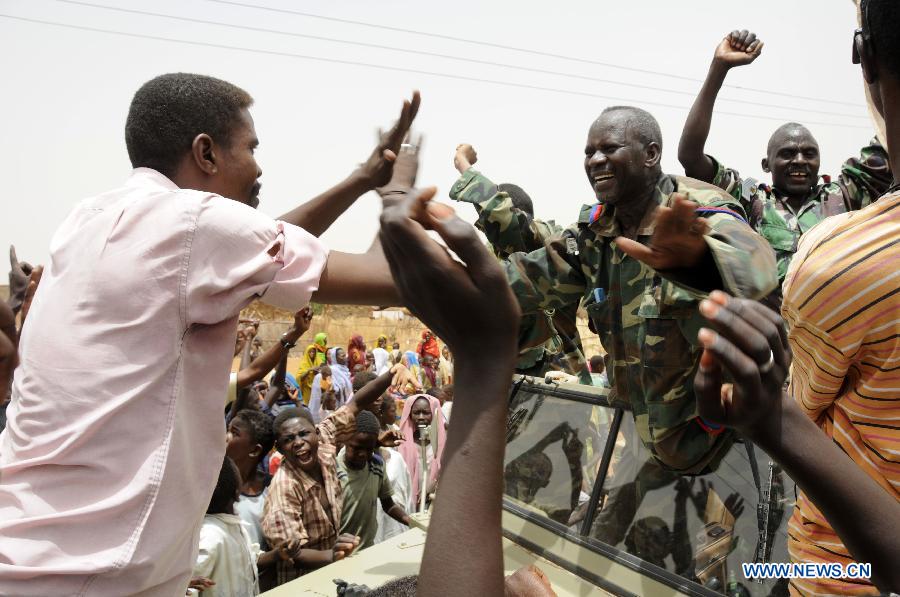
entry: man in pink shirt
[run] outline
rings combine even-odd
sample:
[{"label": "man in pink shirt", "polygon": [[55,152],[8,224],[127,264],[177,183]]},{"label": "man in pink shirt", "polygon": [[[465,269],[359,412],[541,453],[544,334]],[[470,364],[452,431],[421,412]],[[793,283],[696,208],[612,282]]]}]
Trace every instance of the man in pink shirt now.
[{"label": "man in pink shirt", "polygon": [[7,428],[0,438],[0,595],[184,595],[196,554],[199,530],[226,446],[221,405],[226,390],[239,310],[255,298],[292,312],[315,301],[397,305],[396,291],[379,245],[363,256],[331,252],[300,224],[319,234],[360,194],[391,179],[391,162],[419,104],[417,94],[368,162],[336,189],[276,220],[255,211],[261,173],[252,153],[258,143],[249,110],[253,98],[225,81],[198,75],[178,74],[158,76],[135,93],[126,124],[126,143],[134,170],[124,186],[80,202],[53,236],[50,258],[20,341],[20,365],[15,374]]}]

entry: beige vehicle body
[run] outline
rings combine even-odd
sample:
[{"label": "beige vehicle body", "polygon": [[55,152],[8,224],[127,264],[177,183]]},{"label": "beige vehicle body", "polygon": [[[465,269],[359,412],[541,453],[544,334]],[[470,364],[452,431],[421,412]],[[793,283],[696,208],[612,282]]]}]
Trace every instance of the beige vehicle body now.
[{"label": "beige vehicle body", "polygon": [[[698,478],[680,476],[655,466],[635,434],[631,413],[610,401],[608,389],[567,383],[548,383],[528,377],[516,377],[510,394],[502,530],[506,574],[533,563],[546,574],[558,596],[617,595],[753,595],[786,594],[786,583],[772,580],[761,583],[743,578],[740,563],[754,562],[760,553],[760,520],[770,520],[765,532],[769,561],[787,562],[786,528],[793,502],[793,484],[760,452],[739,441],[713,471]],[[337,596],[334,578],[374,588],[400,577],[418,573],[426,539],[428,515],[416,514],[413,529],[266,593],[270,597],[301,595]],[[474,560],[478,558],[477,545],[464,545]]]}]

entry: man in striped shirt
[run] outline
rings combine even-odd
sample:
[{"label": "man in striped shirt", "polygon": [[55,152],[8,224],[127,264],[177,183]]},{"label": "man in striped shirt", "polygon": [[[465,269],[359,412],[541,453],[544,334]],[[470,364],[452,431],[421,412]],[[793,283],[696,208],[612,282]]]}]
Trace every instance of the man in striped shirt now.
[{"label": "man in striped shirt", "polygon": [[[856,464],[892,496],[900,501],[900,266],[900,192],[896,183],[884,196],[862,210],[828,218],[803,236],[785,279],[782,313],[789,325],[794,362],[790,393],[801,408]],[[862,28],[854,34],[853,62],[860,62],[876,108],[885,118],[892,171],[900,172],[900,75],[900,3],[895,0],[862,0]],[[854,560],[830,524],[807,496],[801,492],[789,526],[789,551],[793,561],[849,563]],[[792,579],[792,593],[865,595],[879,593],[873,585],[861,580]]]}]

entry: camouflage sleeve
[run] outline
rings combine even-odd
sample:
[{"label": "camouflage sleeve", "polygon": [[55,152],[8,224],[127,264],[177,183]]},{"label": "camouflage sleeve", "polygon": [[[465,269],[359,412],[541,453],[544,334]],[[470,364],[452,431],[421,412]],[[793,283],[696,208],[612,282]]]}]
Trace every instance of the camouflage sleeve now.
[{"label": "camouflage sleeve", "polygon": [[[713,189],[705,188],[678,188],[679,192],[687,192],[689,198],[700,204],[697,209],[697,215],[706,218],[710,229],[705,237],[712,260],[720,276],[723,290],[735,296],[758,300],[768,295],[778,284],[776,261],[774,252],[766,240],[751,229],[746,220],[746,215],[740,202]],[[706,293],[691,281],[703,278],[703,272],[696,272],[692,275],[677,277],[669,273],[659,272],[663,275],[692,293],[702,296]]]},{"label": "camouflage sleeve", "polygon": [[578,303],[587,290],[588,282],[583,272],[580,257],[585,247],[578,242],[579,232],[578,227],[572,227],[552,236],[545,242],[544,247],[529,253],[519,252],[515,253],[503,264],[507,277],[524,314],[546,309],[554,309]]},{"label": "camouflage sleeve", "polygon": [[893,179],[887,154],[884,148],[874,137],[868,145],[861,149],[859,158],[850,158],[842,165],[839,182],[851,209],[860,209],[870,204],[876,200],[891,186]]},{"label": "camouflage sleeve", "polygon": [[497,185],[471,167],[456,182],[451,189],[449,195],[450,199],[472,203],[478,213],[478,225],[494,248],[503,254],[509,254],[521,251],[526,252],[542,247],[549,235],[547,226],[514,206],[508,194],[498,190]]},{"label": "camouflage sleeve", "polygon": [[727,192],[739,202],[742,198],[742,180],[737,170],[726,167],[714,157],[706,155],[713,163],[716,172],[711,183]]}]

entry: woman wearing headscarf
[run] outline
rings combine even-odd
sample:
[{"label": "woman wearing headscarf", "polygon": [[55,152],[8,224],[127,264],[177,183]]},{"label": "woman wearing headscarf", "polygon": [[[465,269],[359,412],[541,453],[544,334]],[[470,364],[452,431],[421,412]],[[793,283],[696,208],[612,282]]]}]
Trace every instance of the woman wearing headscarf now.
[{"label": "woman wearing headscarf", "polygon": [[315,344],[309,344],[305,351],[296,375],[296,380],[299,385],[304,404],[308,405],[311,397],[311,390],[313,381],[318,371],[320,364],[317,357],[318,351]]},{"label": "woman wearing headscarf", "polygon": [[350,370],[347,366],[347,356],[342,347],[333,348],[328,351],[328,364],[331,368],[332,374],[332,390],[334,391],[336,400],[336,409],[344,405],[349,401],[353,394]]},{"label": "woman wearing headscarf", "polygon": [[316,349],[316,359],[317,365],[322,365],[326,364],[327,340],[327,336],[325,332],[320,332],[314,337],[314,341],[313,343]]},{"label": "woman wearing headscarf", "polygon": [[422,331],[422,341],[418,344],[416,352],[420,359],[427,355],[432,357],[436,360],[440,358],[440,351],[437,340],[433,333],[428,328]]},{"label": "woman wearing headscarf", "polygon": [[[425,490],[429,494],[433,492],[439,476],[444,445],[446,437],[446,423],[438,399],[426,394],[417,394],[406,398],[399,425],[403,440],[397,448],[404,460],[409,471],[412,485],[412,496],[417,507],[420,503],[421,491]],[[428,429],[428,439],[424,440],[426,455],[426,488],[421,487],[422,476],[420,430],[422,426]]]},{"label": "woman wearing headscarf", "polygon": [[348,363],[348,367],[352,375],[355,371],[357,365],[362,365],[363,371],[368,365],[366,358],[366,347],[362,336],[358,334],[354,334],[351,338],[347,351]]}]

